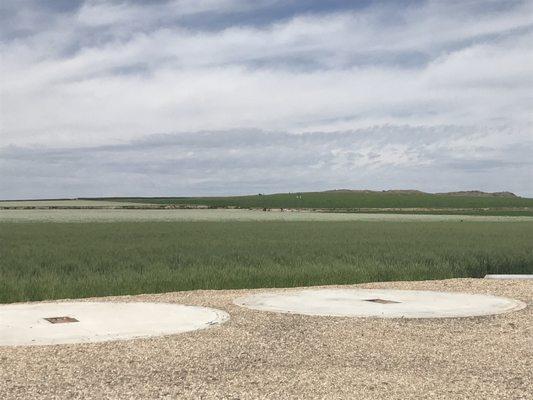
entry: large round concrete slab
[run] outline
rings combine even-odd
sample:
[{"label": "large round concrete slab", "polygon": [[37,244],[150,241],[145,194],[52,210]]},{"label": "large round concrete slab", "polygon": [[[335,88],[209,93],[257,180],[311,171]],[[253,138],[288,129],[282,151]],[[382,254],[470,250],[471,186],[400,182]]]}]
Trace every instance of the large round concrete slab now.
[{"label": "large round concrete slab", "polygon": [[434,318],[478,316],[496,314],[522,309],[526,306],[523,302],[513,299],[484,295],[460,293],[425,291],[364,289],[307,289],[295,291],[262,293],[238,299],[234,302],[238,305],[257,310],[308,315],[327,316],[361,317],[402,318]]},{"label": "large round concrete slab", "polygon": [[13,304],[0,306],[0,345],[41,345],[98,342],[167,335],[206,328],[226,321],[230,316],[222,311],[208,308],[165,303],[148,303],[136,302],[130,303],[108,302],[60,302],[53,303]]}]

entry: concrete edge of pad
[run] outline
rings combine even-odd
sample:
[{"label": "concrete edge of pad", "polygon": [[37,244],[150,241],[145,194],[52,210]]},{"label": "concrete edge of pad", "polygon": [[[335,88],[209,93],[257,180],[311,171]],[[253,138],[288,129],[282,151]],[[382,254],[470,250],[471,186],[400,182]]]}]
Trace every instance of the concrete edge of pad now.
[{"label": "concrete edge of pad", "polygon": [[67,301],[52,302],[13,303],[0,305],[0,347],[5,346],[13,347],[93,343],[153,338],[207,329],[227,322],[231,318],[227,312],[214,308],[165,302]]},{"label": "concrete edge of pad", "polygon": [[[527,307],[526,303],[516,299],[486,294],[416,290],[384,289],[349,288],[344,289],[336,288],[312,288],[283,291],[262,292],[258,294],[236,298],[233,303],[238,306],[258,311],[267,312],[313,316],[364,318],[434,319],[476,317],[495,315],[522,310]],[[314,299],[308,295],[318,292],[330,298],[313,305]],[[347,298],[335,298],[336,293],[349,292]],[[303,295],[303,299],[297,299],[298,295]],[[438,300],[445,301],[438,305]],[[284,305],[284,300],[290,303]],[[481,301],[481,305],[475,303]]]},{"label": "concrete edge of pad", "polygon": [[489,275],[485,275],[484,279],[489,279],[508,280],[533,280],[533,274],[487,274]]}]

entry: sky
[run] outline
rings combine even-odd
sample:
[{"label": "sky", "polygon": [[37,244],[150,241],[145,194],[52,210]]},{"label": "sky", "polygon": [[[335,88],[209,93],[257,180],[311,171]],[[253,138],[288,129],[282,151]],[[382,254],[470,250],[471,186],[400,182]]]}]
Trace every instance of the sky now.
[{"label": "sky", "polygon": [[0,199],[85,197],[98,196],[178,196],[246,194],[339,189],[415,189],[434,192],[462,190],[509,191],[533,198],[533,1],[463,1],[192,0],[130,1],[21,0],[0,2]]}]

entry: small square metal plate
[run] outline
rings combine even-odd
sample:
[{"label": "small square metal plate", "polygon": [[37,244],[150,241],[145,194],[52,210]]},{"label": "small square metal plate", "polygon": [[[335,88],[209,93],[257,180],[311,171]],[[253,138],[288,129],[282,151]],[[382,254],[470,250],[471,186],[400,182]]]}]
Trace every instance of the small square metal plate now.
[{"label": "small square metal plate", "polygon": [[377,303],[382,304],[390,304],[401,303],[397,301],[388,300],[377,298],[373,299],[368,299],[363,301],[365,301]]},{"label": "small square metal plate", "polygon": [[65,316],[61,316],[63,317],[52,317],[44,318],[44,319],[53,324],[63,323],[67,323],[80,322],[76,319],[71,317]]}]

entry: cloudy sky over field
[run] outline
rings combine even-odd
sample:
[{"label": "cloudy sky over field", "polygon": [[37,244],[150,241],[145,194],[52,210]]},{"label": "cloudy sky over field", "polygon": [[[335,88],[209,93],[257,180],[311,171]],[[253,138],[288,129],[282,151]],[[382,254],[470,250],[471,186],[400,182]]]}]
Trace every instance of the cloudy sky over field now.
[{"label": "cloudy sky over field", "polygon": [[129,1],[19,0],[0,3],[1,60],[0,85],[0,199],[19,198],[132,195],[187,195],[232,194],[341,188],[447,190],[478,189],[490,191],[509,190],[533,198],[533,1],[373,1],[207,0]]}]

